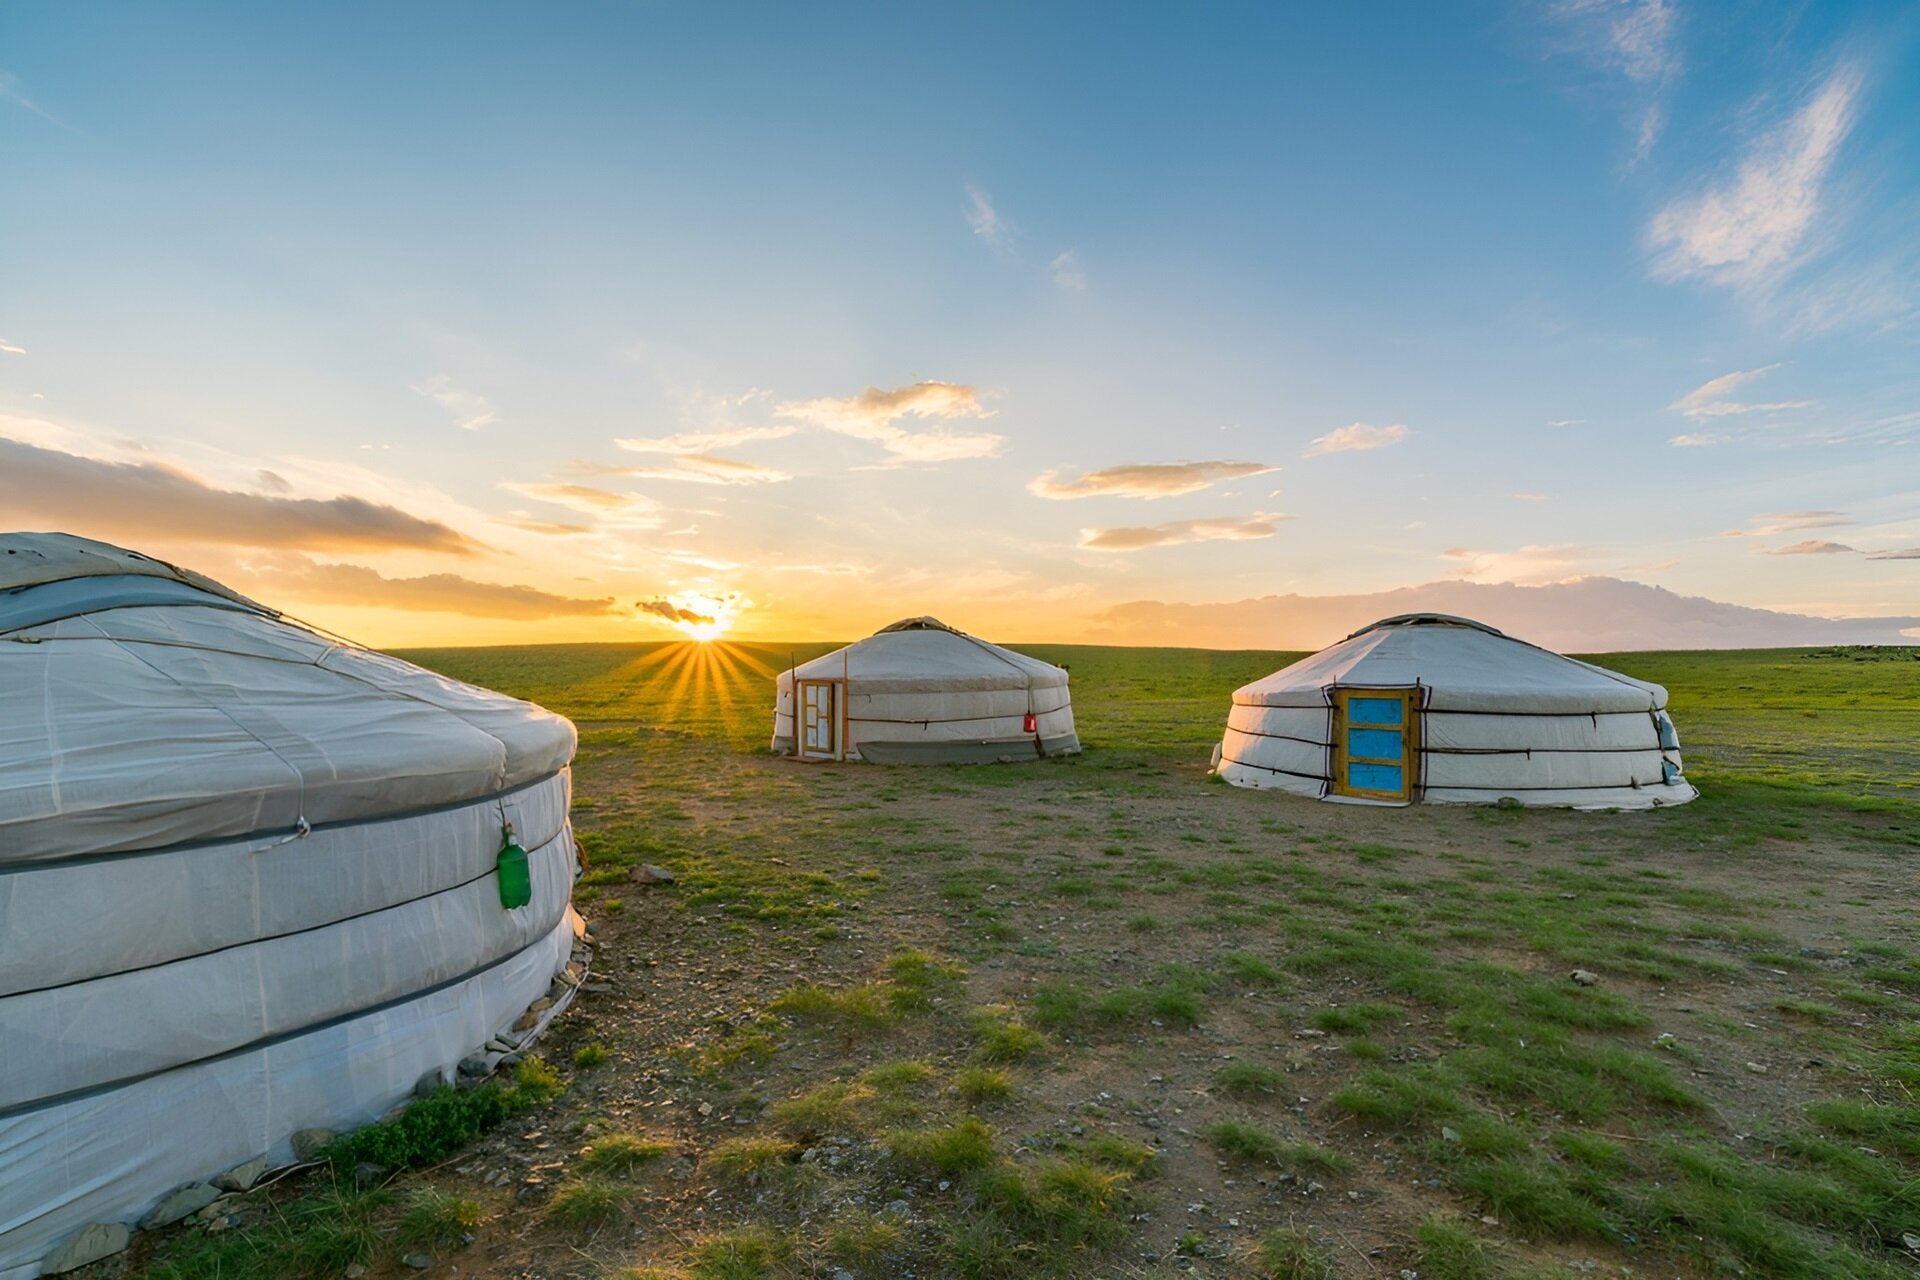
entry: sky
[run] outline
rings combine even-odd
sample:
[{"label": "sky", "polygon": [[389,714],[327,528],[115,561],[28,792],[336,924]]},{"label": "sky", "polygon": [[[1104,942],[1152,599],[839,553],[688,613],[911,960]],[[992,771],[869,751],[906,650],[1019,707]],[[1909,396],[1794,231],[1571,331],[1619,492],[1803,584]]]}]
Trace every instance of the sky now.
[{"label": "sky", "polygon": [[1538,4],[1210,5],[213,4],[28,1],[0,11],[0,527],[76,532],[178,561],[297,616],[378,646],[654,639],[687,634],[842,640],[919,613],[998,639],[1295,647],[1326,643],[1396,599],[1520,600],[1558,644],[1623,632],[1619,582],[1653,587],[1626,638],[1710,644],[1688,626],[1709,600],[1748,609],[1741,644],[1807,636],[1779,614],[1881,620],[1871,637],[1919,639],[1920,603],[1920,4],[1568,0]]}]

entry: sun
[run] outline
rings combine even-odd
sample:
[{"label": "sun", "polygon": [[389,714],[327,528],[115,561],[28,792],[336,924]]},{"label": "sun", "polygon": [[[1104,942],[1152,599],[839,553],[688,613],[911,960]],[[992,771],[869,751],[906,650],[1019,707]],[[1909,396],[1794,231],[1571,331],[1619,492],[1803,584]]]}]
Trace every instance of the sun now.
[{"label": "sun", "polygon": [[740,593],[694,590],[673,593],[663,598],[641,602],[641,608],[668,622],[694,641],[705,643],[721,639],[731,630],[739,611],[750,605]]}]

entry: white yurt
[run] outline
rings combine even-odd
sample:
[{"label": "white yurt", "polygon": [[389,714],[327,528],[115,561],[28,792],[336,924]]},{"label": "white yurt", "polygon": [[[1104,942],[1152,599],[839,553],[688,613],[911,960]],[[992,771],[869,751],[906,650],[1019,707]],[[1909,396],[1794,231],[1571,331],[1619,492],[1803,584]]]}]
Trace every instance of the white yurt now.
[{"label": "white yurt", "polygon": [[890,763],[964,763],[1025,760],[1079,751],[1065,669],[978,639],[927,616],[899,621],[858,642],[794,667],[778,676],[772,748],[776,753],[814,760],[843,759]]},{"label": "white yurt", "polygon": [[1396,616],[1374,623],[1335,645],[1236,691],[1214,770],[1232,784],[1355,803],[1453,802],[1634,809],[1685,803],[1699,794],[1685,779],[1666,689],[1526,643],[1478,622],[1445,614]]},{"label": "white yurt", "polygon": [[479,1072],[534,1035],[570,998],[586,956],[569,899],[578,864],[568,819],[573,726],[547,711],[318,634],[199,575],[115,546],[60,534],[0,534],[0,1280],[52,1273],[125,1244],[127,1227],[171,1221],[205,1204],[217,1176],[291,1163],[297,1131],[343,1131],[377,1118],[433,1078]]}]

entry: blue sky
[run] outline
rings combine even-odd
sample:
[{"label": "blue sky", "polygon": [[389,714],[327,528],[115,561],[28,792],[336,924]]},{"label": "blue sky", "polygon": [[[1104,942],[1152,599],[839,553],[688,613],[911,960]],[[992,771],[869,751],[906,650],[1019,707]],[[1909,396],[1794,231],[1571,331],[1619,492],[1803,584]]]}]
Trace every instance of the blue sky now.
[{"label": "blue sky", "polygon": [[[1211,605],[1276,594],[1355,595],[1441,580],[1532,584],[1612,576],[1747,605],[1838,616],[1920,613],[1920,7],[1590,2],[1518,6],[968,7],[475,6],[26,4],[0,8],[0,344],[0,511],[168,555],[373,642],[652,637],[672,610],[732,614],[744,634],[846,636],[913,611],[1032,640],[1100,634],[1116,604]],[[1177,639],[1205,643],[1203,611],[1181,610]]]}]

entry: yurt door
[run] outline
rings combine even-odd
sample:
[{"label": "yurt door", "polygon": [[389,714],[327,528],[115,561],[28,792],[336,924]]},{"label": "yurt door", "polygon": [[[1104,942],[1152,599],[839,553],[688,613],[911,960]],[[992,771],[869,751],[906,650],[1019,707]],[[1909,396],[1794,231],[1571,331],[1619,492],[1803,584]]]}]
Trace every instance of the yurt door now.
[{"label": "yurt door", "polygon": [[1417,689],[1335,689],[1333,712],[1333,789],[1334,794],[1381,800],[1410,800],[1417,774]]},{"label": "yurt door", "polygon": [[821,680],[802,680],[798,682],[800,714],[799,756],[804,759],[842,759],[838,731],[839,721],[836,692],[840,682]]}]

